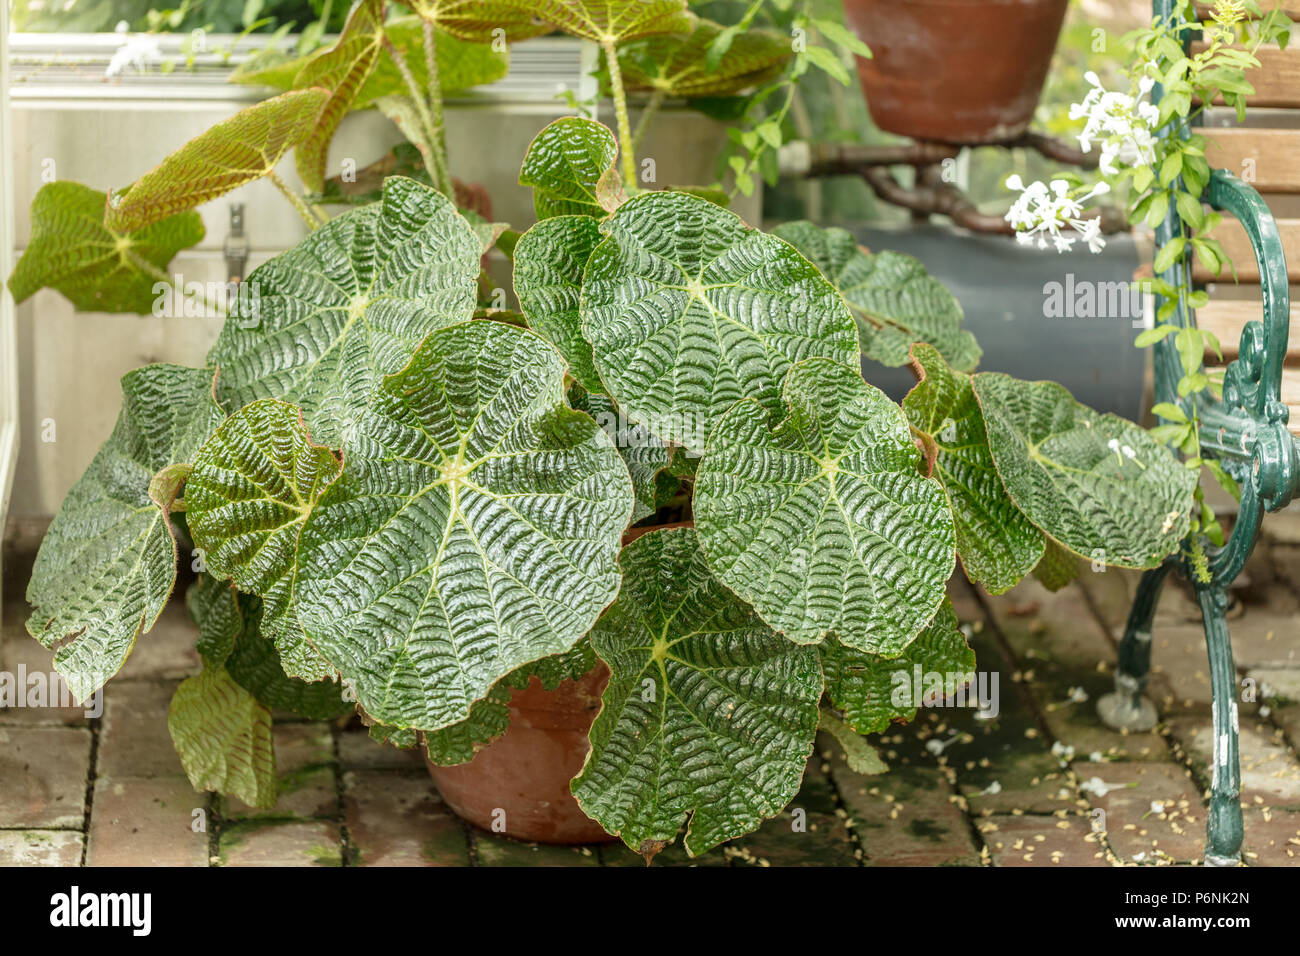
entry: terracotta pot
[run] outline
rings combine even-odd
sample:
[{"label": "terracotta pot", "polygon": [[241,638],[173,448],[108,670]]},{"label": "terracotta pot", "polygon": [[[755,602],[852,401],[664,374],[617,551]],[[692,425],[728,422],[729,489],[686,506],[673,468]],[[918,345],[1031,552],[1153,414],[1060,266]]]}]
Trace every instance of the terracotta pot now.
[{"label": "terracotta pot", "polygon": [[[509,730],[478,753],[470,763],[449,767],[429,766],[429,771],[444,800],[459,816],[480,827],[526,841],[561,844],[606,842],[614,839],[584,814],[568,789],[570,781],[580,771],[589,748],[587,734],[600,706],[600,696],[610,676],[605,664],[600,664],[578,681],[565,680],[553,691],[546,691],[534,676],[526,689],[511,691]],[[504,823],[504,832],[493,826],[498,818]]]},{"label": "terracotta pot", "polygon": [[1027,129],[1040,96],[1069,0],[845,0],[846,19],[873,52],[873,59],[857,59],[858,72],[872,118],[881,129],[911,138],[959,144],[1013,140]]}]

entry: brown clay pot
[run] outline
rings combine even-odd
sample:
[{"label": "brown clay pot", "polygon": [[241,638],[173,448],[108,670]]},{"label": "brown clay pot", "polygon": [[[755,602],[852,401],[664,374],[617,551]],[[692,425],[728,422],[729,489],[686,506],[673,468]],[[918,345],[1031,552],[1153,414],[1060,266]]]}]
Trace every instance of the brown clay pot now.
[{"label": "brown clay pot", "polygon": [[583,813],[569,789],[570,780],[580,771],[589,748],[588,732],[600,707],[600,696],[611,675],[603,662],[578,681],[564,680],[554,691],[546,691],[535,676],[526,688],[511,691],[509,728],[506,733],[483,749],[467,764],[442,768],[429,763],[429,771],[445,802],[463,819],[490,831],[503,810],[504,834],[521,840],[557,844],[597,843],[614,839]]},{"label": "brown clay pot", "polygon": [[1069,0],[844,0],[847,21],[873,52],[873,59],[858,58],[857,69],[872,118],[881,129],[911,138],[958,144],[1000,142],[1015,138],[1027,130],[1039,99]]}]

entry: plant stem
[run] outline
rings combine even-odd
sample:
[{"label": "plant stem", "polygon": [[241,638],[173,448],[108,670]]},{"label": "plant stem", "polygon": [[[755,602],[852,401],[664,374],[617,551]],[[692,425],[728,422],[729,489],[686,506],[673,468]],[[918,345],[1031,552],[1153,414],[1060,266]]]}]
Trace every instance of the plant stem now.
[{"label": "plant stem", "polygon": [[292,190],[274,171],[269,171],[268,177],[295,209],[311,230],[315,230],[322,224],[320,219],[313,213],[307,203]]},{"label": "plant stem", "polygon": [[[162,282],[170,286],[176,283],[181,285],[182,294],[187,296],[192,294],[184,291],[184,284],[179,282],[179,278],[169,274],[129,248],[125,252],[125,256],[132,265],[158,282]],[[208,297],[206,287],[204,292],[194,295],[201,298],[208,310],[218,317],[224,317],[224,311],[221,304]]]},{"label": "plant stem", "polygon": [[436,44],[436,35],[433,22],[428,19],[423,19],[422,24],[428,86],[428,93],[432,128],[430,147],[434,155],[434,160],[440,171],[445,188],[442,190],[446,196],[454,201],[454,191],[446,148],[445,131],[445,119]]},{"label": "plant stem", "polygon": [[635,146],[631,130],[625,93],[615,45],[612,40],[606,40],[601,43],[606,57],[612,93],[616,114],[624,183],[626,189],[631,193],[637,189],[635,155]]},{"label": "plant stem", "polygon": [[394,62],[407,88],[410,98],[413,102],[422,128],[424,148],[420,150],[434,187],[450,198],[449,185],[444,180],[443,172],[439,164],[434,145],[435,136],[432,116],[424,94],[415,80],[405,56],[386,36],[383,43]]},{"label": "plant stem", "polygon": [[649,129],[655,115],[661,107],[666,96],[662,89],[655,89],[651,95],[643,110],[632,138],[633,151],[639,149],[642,142]]}]

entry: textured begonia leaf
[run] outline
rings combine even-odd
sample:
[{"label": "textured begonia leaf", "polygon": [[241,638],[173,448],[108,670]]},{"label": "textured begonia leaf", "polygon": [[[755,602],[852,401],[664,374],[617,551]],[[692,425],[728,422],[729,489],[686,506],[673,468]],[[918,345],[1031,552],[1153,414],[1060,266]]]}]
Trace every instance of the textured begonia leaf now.
[{"label": "textured begonia leaf", "polygon": [[118,232],[137,230],[170,216],[200,205],[270,173],[285,153],[316,126],[316,119],[329,95],[324,89],[291,91],[246,108],[213,126],[181,147],[134,183],[124,196],[109,204],[104,220],[106,228]]},{"label": "textured begonia leaf", "polygon": [[849,231],[838,228],[823,229],[805,220],[781,225],[772,231],[799,249],[843,295],[852,308],[858,321],[863,354],[889,367],[907,364],[909,346],[916,341],[932,344],[953,368],[967,372],[975,368],[982,353],[972,334],[960,327],[964,313],[954,296],[913,257],[890,251],[871,254],[862,249]]},{"label": "textured begonia leaf", "polygon": [[577,386],[569,391],[570,405],[589,414],[613,441],[629,471],[634,492],[635,504],[631,520],[634,524],[654,513],[657,508],[657,480],[660,472],[668,466],[672,457],[670,448],[643,427],[626,420],[607,395],[589,393]]},{"label": "textured begonia leaf", "polygon": [[694,519],[711,567],[724,583],[752,605],[773,628],[797,643],[814,643],[832,635],[848,646],[876,653],[898,655],[934,616],[955,561],[953,516],[941,484],[920,474],[921,458],[900,408],[850,368],[822,358],[794,365],[782,389],[790,414],[772,431],[767,412],[754,401],[739,402],[718,422],[696,475]]},{"label": "textured begonia leaf", "polygon": [[619,57],[626,90],[656,90],[673,97],[718,97],[733,96],[762,83],[779,73],[793,55],[790,38],[769,31],[749,30],[735,35],[728,49],[712,70],[706,65],[706,54],[724,27],[700,18],[689,34],[650,37],[620,51]]},{"label": "textured begonia leaf", "polygon": [[330,719],[352,712],[356,703],[348,700],[342,687],[334,681],[324,680],[309,682],[287,674],[275,645],[263,631],[265,603],[255,596],[241,595],[240,600],[244,625],[226,665],[231,677],[266,706],[274,710],[289,711],[307,719]]},{"label": "textured begonia leaf", "polygon": [[617,43],[655,34],[689,33],[694,22],[685,0],[512,0],[528,9],[537,17],[572,35],[599,42]]},{"label": "textured begonia leaf", "polygon": [[186,590],[186,608],[199,633],[196,648],[207,665],[223,664],[233,650],[236,641],[245,628],[237,593],[229,581],[220,580],[204,572]]},{"label": "textured begonia leaf", "polygon": [[581,386],[590,392],[604,392],[603,387],[594,367],[591,346],[583,336],[580,313],[580,297],[584,270],[592,250],[601,239],[598,222],[586,216],[560,216],[539,221],[521,237],[515,247],[513,269],[514,289],[530,328],[554,345],[569,364],[570,373]]},{"label": "textured begonia leaf", "polygon": [[196,545],[203,550],[210,574],[231,580],[242,591],[263,596],[267,605],[261,632],[283,650],[288,670],[298,677],[316,681],[333,674],[329,666],[304,643],[292,611],[301,530],[316,501],[341,470],[340,462],[328,448],[313,444],[297,407],[269,398],[249,404],[227,419],[197,453],[185,490],[188,527]]},{"label": "textured begonia leaf", "polygon": [[[489,43],[469,42],[441,31],[434,31],[439,84],[443,95],[477,86],[492,83],[504,77],[509,71],[508,46],[496,50]],[[423,31],[419,17],[407,16],[390,21],[384,28],[389,41],[404,56],[414,82],[422,92],[428,89],[428,74],[423,45]],[[373,71],[365,81],[352,104],[351,109],[362,109],[375,104],[380,98],[392,96],[410,97],[409,89],[391,53],[385,47]]]},{"label": "textured begonia leaf", "polygon": [[604,218],[606,212],[597,193],[602,177],[613,168],[619,150],[613,132],[602,123],[579,117],[562,117],[545,126],[531,142],[522,163],[518,181],[521,185],[533,188],[535,212],[539,220],[574,215]]},{"label": "textured begonia leaf", "polygon": [[201,673],[182,682],[172,697],[168,718],[168,730],[192,786],[199,791],[210,790],[239,798],[251,807],[269,808],[275,805],[277,795],[271,713],[246,690],[238,685],[221,665],[207,665]]},{"label": "textured begonia leaf", "polygon": [[973,386],[987,426],[990,450],[1006,491],[1022,512],[1050,537],[1074,553],[1118,567],[1153,568],[1177,548],[1188,528],[1196,475],[1141,428],[1113,414],[1100,414],[1076,401],[1065,388],[1055,383],[1022,381],[1000,373],[978,373]]},{"label": "textured begonia leaf", "polygon": [[827,692],[833,706],[842,712],[847,723],[859,734],[877,733],[885,730],[892,721],[914,721],[919,706],[940,681],[943,696],[951,696],[974,676],[975,657],[958,626],[957,617],[950,602],[945,600],[932,621],[905,650],[902,656],[887,658],[850,648],[830,638],[820,648]]},{"label": "textured begonia leaf", "polygon": [[645,424],[660,437],[699,452],[718,417],[740,398],[755,398],[769,413],[779,410],[781,382],[791,364],[816,355],[833,359],[851,369],[859,367],[855,325],[841,297],[807,260],[782,240],[748,227],[738,216],[701,198],[681,193],[651,192],[630,200],[601,226],[608,237],[593,250],[585,272],[582,291],[583,332],[592,345],[596,369],[607,390],[632,419]]},{"label": "textured begonia leaf", "polygon": [[156,273],[165,269],[177,252],[195,245],[205,237],[201,217],[192,210],[173,215],[134,233],[113,232],[103,225],[107,200],[106,194],[72,181],[58,181],[42,185],[31,205],[31,240],[7,282],[16,303],[23,301],[45,286],[66,295],[77,310],[150,314],[159,295],[153,289],[158,279]]},{"label": "textured begonia leaf", "polygon": [[1042,558],[1034,568],[1032,574],[1044,587],[1053,592],[1059,591],[1076,578],[1080,572],[1080,563],[1078,557],[1054,542],[1049,540]]},{"label": "textured begonia leaf", "polygon": [[314,193],[324,189],[328,148],[344,116],[353,106],[357,96],[378,62],[384,38],[384,0],[360,0],[359,4],[352,10],[334,46],[304,63],[293,83],[295,89],[323,88],[329,92],[329,97],[319,112],[314,130],[295,145],[295,164],[302,182]]},{"label": "textured begonia leaf", "polygon": [[297,606],[299,619],[312,645],[354,686],[360,706],[377,723],[429,731],[460,721],[496,681],[524,663],[571,648],[618,591],[617,546],[632,509],[632,492],[626,468],[613,445],[591,418],[564,405],[564,364],[559,354],[534,334],[501,322],[473,321],[431,333],[405,370],[387,378],[359,420],[342,475],[317,503],[304,527],[298,562]]},{"label": "textured begonia leaf", "polygon": [[626,547],[620,559],[625,579],[617,601],[599,620],[589,636],[594,649],[612,673],[590,736],[592,750],[571,789],[585,813],[649,860],[672,840],[689,817],[684,846],[692,856],[757,828],[763,820],[776,814],[797,794],[816,733],[823,682],[816,650],[795,645],[772,632],[750,608],[711,574],[692,529],[672,529],[647,533]]},{"label": "textured begonia leaf", "polygon": [[467,719],[438,730],[422,734],[428,759],[437,766],[459,765],[471,761],[476,753],[505,733],[509,726],[511,690],[526,688],[533,677],[537,677],[542,687],[547,690],[555,690],[563,680],[577,680],[599,664],[589,642],[584,639],[567,652],[538,660],[520,667],[496,683],[485,697],[472,704]]},{"label": "textured begonia leaf", "polygon": [[120,670],[141,632],[151,629],[173,589],[178,555],[167,513],[169,503],[154,501],[148,494],[153,475],[169,465],[189,461],[222,417],[212,395],[212,371],[171,365],[151,365],[128,373],[122,380],[123,404],[114,431],[68,494],[47,533],[36,558],[26,597],[33,610],[27,622],[28,631],[47,647],[56,648],[53,662],[75,696],[83,701]]},{"label": "textured begonia leaf", "polygon": [[299,406],[314,441],[342,448],[349,429],[373,395],[382,376],[403,368],[422,339],[432,330],[470,318],[475,307],[480,244],[470,225],[439,192],[408,179],[394,176],[385,181],[382,203],[347,211],[305,238],[298,246],[260,266],[245,280],[256,294],[235,303],[208,360],[220,369],[217,397],[231,410],[262,398],[279,398]]},{"label": "textured begonia leaf", "polygon": [[488,44],[497,38],[496,30],[503,30],[505,39],[511,43],[550,32],[555,28],[532,13],[533,4],[527,0],[413,0],[411,6],[420,16],[433,22],[438,28],[464,40]]},{"label": "textured begonia leaf", "polygon": [[1026,576],[1043,557],[1045,536],[1021,513],[1005,492],[990,451],[983,416],[974,395],[969,374],[952,371],[933,347],[919,342],[910,349],[919,381],[904,399],[903,408],[912,426],[932,439],[935,449],[934,474],[947,491],[955,520],[957,550],[968,578],[995,594],[1006,592]]}]

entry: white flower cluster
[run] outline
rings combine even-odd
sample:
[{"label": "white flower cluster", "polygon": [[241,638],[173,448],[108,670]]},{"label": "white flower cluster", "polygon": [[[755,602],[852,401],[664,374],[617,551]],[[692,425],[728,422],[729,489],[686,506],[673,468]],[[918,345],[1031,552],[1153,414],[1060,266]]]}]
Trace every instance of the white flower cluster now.
[{"label": "white flower cluster", "polygon": [[1088,191],[1072,190],[1066,180],[1053,180],[1050,185],[1037,181],[1025,186],[1018,175],[1012,175],[1006,182],[1007,187],[1021,193],[1004,218],[1015,228],[1017,241],[1023,244],[1036,243],[1039,248],[1047,248],[1049,236],[1058,252],[1068,251],[1079,238],[1096,254],[1106,245],[1100,233],[1100,218],[1083,218],[1084,204],[1090,199],[1109,191],[1110,186],[1102,181]]},{"label": "white flower cluster", "polygon": [[[1085,118],[1085,127],[1078,137],[1082,152],[1090,152],[1095,142],[1101,149],[1099,168],[1104,175],[1113,177],[1119,173],[1119,164],[1130,167],[1155,164],[1156,139],[1153,131],[1158,119],[1158,108],[1145,99],[1155,83],[1148,76],[1139,79],[1137,96],[1105,90],[1095,72],[1089,71],[1085,77],[1092,88],[1081,103],[1072,105],[1069,116],[1073,119]],[[1095,254],[1105,247],[1098,217],[1083,218],[1084,205],[1091,199],[1110,190],[1106,182],[1099,183],[1090,190],[1074,189],[1064,180],[1054,180],[1049,184],[1034,182],[1026,186],[1017,174],[1006,180],[1006,187],[1021,193],[1004,218],[1015,228],[1018,242],[1047,248],[1049,237],[1058,252],[1067,252],[1080,239]]]}]

